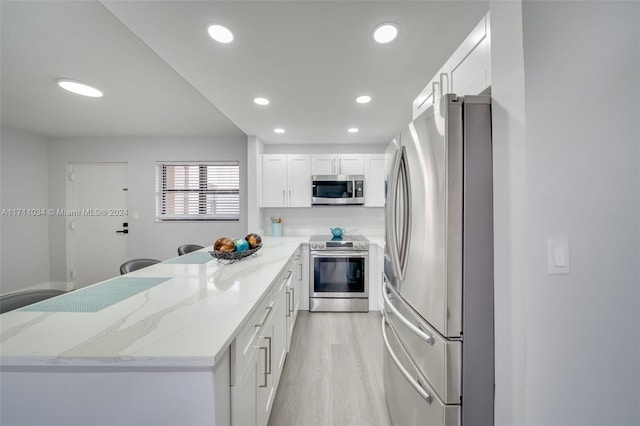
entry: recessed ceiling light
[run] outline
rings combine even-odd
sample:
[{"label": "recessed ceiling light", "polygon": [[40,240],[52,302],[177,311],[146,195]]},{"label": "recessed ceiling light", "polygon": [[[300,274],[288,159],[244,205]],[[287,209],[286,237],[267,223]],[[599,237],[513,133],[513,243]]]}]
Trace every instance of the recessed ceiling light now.
[{"label": "recessed ceiling light", "polygon": [[362,104],[368,103],[371,101],[371,97],[367,95],[363,95],[356,98],[356,102]]},{"label": "recessed ceiling light", "polygon": [[102,92],[92,87],[80,82],[71,80],[61,79],[56,82],[60,87],[66,90],[76,94],[85,96],[98,98],[103,96]]},{"label": "recessed ceiling light", "polygon": [[359,132],[359,129],[354,127],[353,127],[346,130],[350,133],[355,133]]},{"label": "recessed ceiling light", "polygon": [[285,133],[285,129],[281,128],[275,128],[274,131],[276,133],[281,134]]},{"label": "recessed ceiling light", "polygon": [[380,24],[374,29],[373,36],[374,40],[379,43],[383,44],[388,43],[392,41],[397,37],[398,33],[398,28],[396,24],[389,22],[385,22]]},{"label": "recessed ceiling light", "polygon": [[208,27],[208,32],[211,38],[221,43],[230,43],[234,37],[231,31],[225,27],[220,25],[212,25]]},{"label": "recessed ceiling light", "polygon": [[267,99],[262,97],[257,97],[253,100],[255,104],[262,106],[268,105],[271,102]]}]

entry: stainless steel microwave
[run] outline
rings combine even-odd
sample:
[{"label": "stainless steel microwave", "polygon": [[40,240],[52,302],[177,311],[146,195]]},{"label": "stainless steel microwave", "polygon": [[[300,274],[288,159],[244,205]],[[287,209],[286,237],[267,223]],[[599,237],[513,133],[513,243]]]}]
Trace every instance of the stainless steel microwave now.
[{"label": "stainless steel microwave", "polygon": [[364,175],[312,175],[312,205],[360,205],[364,204]]}]

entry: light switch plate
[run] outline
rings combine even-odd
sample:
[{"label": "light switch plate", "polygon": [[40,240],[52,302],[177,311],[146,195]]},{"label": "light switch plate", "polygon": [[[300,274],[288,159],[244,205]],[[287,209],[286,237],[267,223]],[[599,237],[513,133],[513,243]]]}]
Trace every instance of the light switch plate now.
[{"label": "light switch plate", "polygon": [[548,274],[552,275],[565,274],[570,274],[570,263],[569,242],[567,237],[549,237],[547,241],[548,259]]}]

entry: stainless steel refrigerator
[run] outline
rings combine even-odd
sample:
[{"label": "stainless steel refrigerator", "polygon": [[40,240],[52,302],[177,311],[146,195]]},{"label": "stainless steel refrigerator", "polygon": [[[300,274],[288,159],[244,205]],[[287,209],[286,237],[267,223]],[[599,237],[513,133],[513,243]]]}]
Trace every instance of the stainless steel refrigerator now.
[{"label": "stainless steel refrigerator", "polygon": [[449,94],[419,116],[401,132],[387,183],[386,234],[383,299],[384,381],[387,405],[393,425],[453,425],[472,426],[493,425],[494,399],[493,247],[492,153],[491,136],[491,105],[489,96],[458,96]]}]

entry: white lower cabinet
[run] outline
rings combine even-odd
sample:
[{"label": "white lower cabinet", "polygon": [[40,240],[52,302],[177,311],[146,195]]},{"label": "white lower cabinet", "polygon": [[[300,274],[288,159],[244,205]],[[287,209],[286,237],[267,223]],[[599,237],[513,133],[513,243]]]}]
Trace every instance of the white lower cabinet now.
[{"label": "white lower cabinet", "polygon": [[290,350],[294,326],[300,306],[301,292],[301,284],[303,281],[303,262],[301,256],[301,251],[299,248],[294,257],[292,274],[290,278],[287,282],[286,297],[287,304],[285,317],[286,319],[286,330],[287,352]]},{"label": "white lower cabinet", "polygon": [[254,426],[258,425],[258,389],[259,381],[263,376],[259,377],[258,366],[258,355],[262,355],[261,351],[253,351],[246,361],[246,367],[242,373],[235,386],[231,386],[231,395],[232,407],[231,414],[232,424],[237,425],[241,425]]},{"label": "white lower cabinet", "polygon": [[248,321],[231,344],[231,424],[235,426],[263,426],[267,424],[281,375],[289,348],[295,317],[292,318],[293,310],[297,314],[297,304],[295,298],[299,298],[298,281],[295,273],[300,255],[299,248],[272,284],[271,288],[249,317]]},{"label": "white lower cabinet", "polygon": [[258,357],[258,370],[259,374],[258,383],[257,410],[257,415],[258,425],[267,425],[270,412],[276,392],[275,367],[278,364],[274,362],[275,330],[275,323],[274,318],[278,313],[279,303],[274,310],[263,327],[263,334],[259,340],[259,345],[258,350],[261,352]]}]

